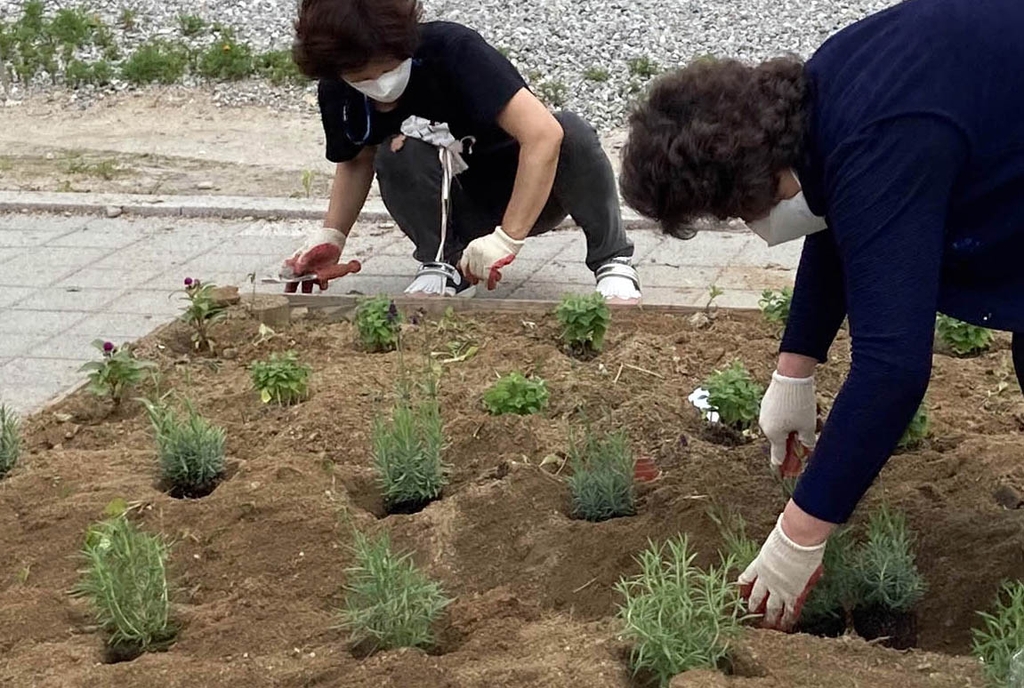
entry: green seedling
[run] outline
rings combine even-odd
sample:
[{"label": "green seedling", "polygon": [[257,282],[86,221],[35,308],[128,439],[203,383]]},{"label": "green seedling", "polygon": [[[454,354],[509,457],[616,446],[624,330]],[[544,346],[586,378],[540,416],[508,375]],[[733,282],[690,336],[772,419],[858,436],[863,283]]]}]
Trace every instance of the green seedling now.
[{"label": "green seedling", "polygon": [[709,315],[716,300],[725,293],[724,290],[715,285],[711,285],[708,290],[709,297],[704,309]]},{"label": "green seedling", "polygon": [[136,28],[137,20],[137,12],[129,8],[124,8],[119,15],[118,23],[124,31],[131,31]]},{"label": "green seedling", "polygon": [[584,78],[589,81],[601,83],[606,82],[610,79],[610,72],[606,69],[599,67],[589,67],[584,73]]},{"label": "green seedling", "polygon": [[598,437],[588,426],[581,441],[570,435],[569,460],[572,471],[568,483],[572,499],[572,516],[593,522],[598,522],[614,518],[636,514],[634,475],[634,462],[627,434],[622,431]]},{"label": "green seedling", "polygon": [[356,530],[352,549],[356,561],[346,570],[345,605],[339,626],[351,632],[355,643],[370,643],[372,651],[408,647],[427,648],[434,643],[433,625],[450,601],[444,594],[439,584],[432,581],[416,567],[410,554],[398,554],[392,548],[387,533],[371,538]]},{"label": "green seedling", "polygon": [[719,423],[740,433],[750,430],[759,416],[760,404],[765,389],[753,381],[750,374],[740,361],[735,361],[727,368],[716,371],[705,381],[703,386],[708,392],[707,400],[711,407],[719,413]]},{"label": "green seedling", "polygon": [[856,581],[852,570],[854,554],[853,534],[851,528],[838,528],[829,539],[823,557],[823,574],[807,598],[800,619],[800,626],[804,628],[832,626],[837,627],[834,635],[840,635],[846,626],[846,609],[854,601],[856,593]]},{"label": "green seedling", "polygon": [[373,457],[379,485],[388,513],[416,511],[440,496],[447,479],[442,457],[444,443],[443,424],[436,395],[429,388],[423,400],[415,404],[408,394],[402,394],[393,409],[390,420],[375,418],[373,429]]},{"label": "green seedling", "polygon": [[792,288],[786,287],[779,291],[771,290],[766,290],[762,292],[762,296],[759,302],[759,306],[764,318],[770,324],[782,328],[784,328],[788,320],[792,296]]},{"label": "green seedling", "polygon": [[588,296],[570,295],[563,298],[555,312],[558,321],[562,328],[562,337],[573,354],[582,356],[602,351],[605,337],[611,320],[611,314],[605,298],[599,293],[595,292]]},{"label": "green seedling", "polygon": [[189,60],[187,48],[179,43],[157,39],[153,39],[137,48],[122,64],[121,75],[128,82],[137,85],[142,85],[154,83],[172,84],[178,81],[184,76]]},{"label": "green seedling", "polygon": [[306,169],[302,173],[302,177],[301,181],[306,198],[310,198],[312,194],[312,188],[315,177],[315,173],[311,170]]},{"label": "green seedling", "polygon": [[294,350],[281,355],[274,353],[266,360],[253,362],[250,367],[250,374],[254,386],[260,394],[261,401],[266,404],[271,402],[281,405],[289,405],[301,402],[308,397],[308,382],[311,370],[308,365],[300,363]]},{"label": "green seedling", "polygon": [[746,522],[739,513],[732,511],[720,504],[714,504],[708,509],[707,514],[718,528],[724,542],[724,552],[723,561],[729,561],[733,567],[732,571],[738,574],[743,572],[754,560],[760,551],[760,547],[757,542],[747,536],[746,529]]},{"label": "green seedling", "polygon": [[191,339],[194,350],[199,351],[205,349],[212,353],[214,349],[215,342],[209,336],[210,327],[221,320],[226,316],[226,308],[214,298],[215,285],[202,283],[197,279],[187,277],[184,281],[184,295],[188,303],[180,317],[181,321],[189,325],[192,329]]},{"label": "green seedling", "polygon": [[232,80],[239,80],[249,77],[254,73],[255,63],[251,47],[247,44],[238,42],[230,32],[222,32],[217,38],[199,57],[197,68],[199,74],[209,79]]},{"label": "green seedling", "polygon": [[866,540],[856,552],[853,561],[852,574],[857,591],[858,606],[876,607],[895,612],[908,612],[924,596],[926,585],[916,566],[915,559],[915,538],[908,528],[903,514],[883,506],[869,518]]},{"label": "green seedling", "polygon": [[89,383],[88,390],[98,396],[109,397],[116,407],[120,405],[126,392],[141,380],[146,369],[156,368],[154,363],[136,359],[128,345],[117,347],[111,342],[102,340],[94,340],[91,345],[101,353],[101,360],[86,363],[80,368],[80,372],[88,372]]},{"label": "green seedling", "polygon": [[180,32],[184,37],[189,38],[199,35],[206,27],[206,22],[202,17],[192,14],[179,14],[177,19]]},{"label": "green seedling", "polygon": [[287,83],[294,83],[298,84],[305,83],[308,79],[299,70],[292,57],[291,51],[285,50],[277,50],[258,55],[255,59],[256,73],[267,79],[274,85],[281,85]]},{"label": "green seedling", "polygon": [[[986,678],[992,688],[1017,687],[1012,681],[1022,679],[1020,666],[1014,667],[1014,657],[1024,649],[1024,581],[1006,581],[1002,586],[991,612],[978,612],[983,622],[981,627],[972,629],[972,646],[974,655],[981,660]],[[1018,659],[1017,664],[1024,660]]]},{"label": "green seedling", "polygon": [[212,424],[198,413],[191,402],[184,401],[185,411],[183,415],[177,413],[165,403],[143,400],[154,431],[162,480],[174,498],[199,498],[211,493],[224,475],[225,430]]},{"label": "green seedling", "polygon": [[897,447],[902,450],[907,451],[913,450],[919,447],[929,435],[930,429],[930,423],[927,403],[924,400],[916,411],[910,423],[899,440]]},{"label": "green seedling", "polygon": [[668,541],[665,545],[652,543],[637,558],[641,571],[635,577],[621,579],[615,588],[625,598],[617,614],[624,624],[624,637],[631,643],[630,662],[634,676],[647,674],[662,688],[666,688],[675,675],[693,669],[717,669],[729,653],[740,632],[744,615],[738,587],[731,582],[729,572],[735,568],[735,563],[729,559],[720,567],[704,571],[694,566],[695,553],[690,552],[686,535]]},{"label": "green seedling", "polygon": [[627,66],[631,75],[640,79],[647,80],[657,75],[661,70],[657,63],[647,56],[641,56],[627,60]]},{"label": "green seedling", "polygon": [[513,372],[501,378],[490,388],[484,394],[483,401],[485,408],[493,415],[515,414],[520,415],[528,415],[539,412],[546,407],[549,399],[549,394],[545,380],[538,378],[528,378],[518,372]]},{"label": "green seedling", "polygon": [[20,421],[16,413],[5,404],[0,404],[0,479],[4,478],[14,468],[20,457],[21,445],[21,438]]},{"label": "green seedling", "polygon": [[170,619],[169,589],[166,576],[167,546],[161,538],[141,532],[129,521],[125,513],[91,527],[88,532],[83,553],[85,561],[82,580],[73,591],[74,595],[86,598],[93,608],[98,625],[108,634],[108,646],[118,654],[132,656],[145,651],[160,649],[173,641],[175,629]]},{"label": "green seedling", "polygon": [[355,323],[362,345],[370,352],[385,352],[397,349],[400,343],[401,329],[404,319],[394,302],[386,296],[379,296],[361,303],[356,312]]},{"label": "green seedling", "polygon": [[956,356],[965,357],[977,355],[988,351],[993,341],[993,333],[988,329],[972,325],[945,315],[939,314],[936,321],[936,330],[940,339]]}]

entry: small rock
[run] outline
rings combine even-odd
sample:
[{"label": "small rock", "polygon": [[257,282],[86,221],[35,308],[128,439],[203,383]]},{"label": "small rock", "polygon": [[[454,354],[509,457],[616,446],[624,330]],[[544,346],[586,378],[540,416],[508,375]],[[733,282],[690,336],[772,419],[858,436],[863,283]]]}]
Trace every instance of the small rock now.
[{"label": "small rock", "polygon": [[1011,485],[1004,483],[997,488],[994,493],[994,497],[997,503],[1007,509],[1013,510],[1021,508],[1024,504],[1024,497]]},{"label": "small rock", "polygon": [[238,350],[234,348],[225,348],[221,353],[221,358],[227,360],[232,360],[238,358]]},{"label": "small rock", "polygon": [[199,190],[211,190],[214,188],[214,184],[209,181],[204,181],[196,184],[196,188]]},{"label": "small rock", "polygon": [[106,207],[105,211],[106,217],[112,219],[120,217],[123,213],[123,209],[121,207],[112,205]]},{"label": "small rock", "polygon": [[691,326],[697,329],[702,329],[708,327],[710,324],[710,319],[704,312],[700,311],[690,316],[688,320]]},{"label": "small rock", "polygon": [[211,295],[215,303],[220,306],[229,306],[238,304],[241,300],[237,286],[221,286],[212,290]]},{"label": "small rock", "polygon": [[70,414],[58,412],[54,413],[54,417],[58,422],[63,423],[70,421],[74,417]]}]

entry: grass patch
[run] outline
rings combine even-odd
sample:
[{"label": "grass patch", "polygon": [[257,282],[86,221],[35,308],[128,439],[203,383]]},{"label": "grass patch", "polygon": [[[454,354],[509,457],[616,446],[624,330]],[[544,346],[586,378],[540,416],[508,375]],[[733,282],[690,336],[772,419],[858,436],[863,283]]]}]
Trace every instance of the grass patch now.
[{"label": "grass patch", "polygon": [[177,20],[179,30],[182,35],[187,38],[191,38],[199,35],[206,29],[207,25],[206,21],[200,16],[193,14],[185,14],[183,13],[178,15]]},{"label": "grass patch", "polygon": [[551,107],[557,109],[563,107],[567,101],[568,89],[564,83],[555,79],[548,79],[538,84],[537,88],[540,99]]},{"label": "grass patch", "polygon": [[572,473],[567,482],[572,496],[572,516],[592,522],[596,522],[636,514],[634,475],[634,462],[627,434],[621,431],[598,437],[588,426],[581,442],[574,436],[570,436],[569,456]]},{"label": "grass patch", "polygon": [[159,39],[152,39],[137,48],[123,63],[121,69],[122,78],[135,85],[158,83],[165,84],[172,84],[180,80],[185,74],[189,60],[188,50],[184,45],[178,42]]},{"label": "grass patch", "polygon": [[1003,583],[991,612],[978,612],[983,622],[982,627],[972,629],[973,652],[982,662],[985,675],[992,687],[1018,686],[1024,678],[1024,581],[1013,581]]},{"label": "grass patch", "polygon": [[605,68],[593,66],[585,70],[584,74],[584,78],[589,81],[601,83],[607,82],[610,78],[610,72]]},{"label": "grass patch", "polygon": [[308,78],[301,74],[292,57],[291,50],[277,50],[259,54],[255,59],[255,70],[257,74],[268,80],[275,85],[280,85],[288,83],[302,84],[307,82]]},{"label": "grass patch", "polygon": [[223,31],[217,39],[204,51],[198,56],[197,71],[204,78],[230,81],[245,79],[254,73],[255,65],[252,49],[248,44],[238,42],[231,31]]},{"label": "grass patch", "polygon": [[5,478],[19,461],[22,444],[21,438],[20,419],[14,411],[4,404],[0,404],[0,479]]},{"label": "grass patch", "polygon": [[630,75],[637,78],[646,80],[655,76],[661,72],[660,67],[654,60],[647,56],[639,56],[627,60],[627,65]]}]

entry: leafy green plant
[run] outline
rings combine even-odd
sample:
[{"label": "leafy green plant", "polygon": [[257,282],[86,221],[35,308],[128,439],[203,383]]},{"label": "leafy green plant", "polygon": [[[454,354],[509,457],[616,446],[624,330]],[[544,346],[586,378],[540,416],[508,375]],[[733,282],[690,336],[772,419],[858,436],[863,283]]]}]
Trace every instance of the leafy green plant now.
[{"label": "leafy green plant", "polygon": [[572,516],[593,522],[598,522],[617,517],[636,514],[634,476],[634,461],[626,433],[621,431],[598,437],[588,426],[581,443],[575,436],[570,436],[569,457],[572,474],[568,480],[572,501]]},{"label": "leafy green plant", "polygon": [[89,384],[88,388],[94,395],[109,397],[115,406],[119,406],[128,390],[142,379],[145,370],[156,366],[153,362],[137,360],[127,344],[117,348],[112,342],[101,340],[94,340],[91,345],[101,353],[101,360],[86,363],[80,368],[80,372],[88,372]]},{"label": "leafy green plant", "polygon": [[867,539],[855,553],[851,573],[854,578],[859,606],[873,606],[895,611],[909,611],[924,595],[926,585],[915,564],[915,538],[907,526],[905,516],[884,505],[870,516],[867,528]]},{"label": "leafy green plant", "polygon": [[154,402],[143,400],[154,431],[162,479],[172,496],[178,498],[197,498],[210,494],[224,475],[224,464],[225,431],[201,416],[190,401],[184,401],[185,413],[181,416],[163,401]]},{"label": "leafy green plant", "polygon": [[142,652],[163,647],[173,639],[176,631],[170,619],[169,591],[166,574],[167,546],[161,538],[139,531],[123,513],[89,528],[83,552],[85,563],[81,581],[73,591],[74,595],[86,598],[92,605],[98,625],[109,634],[108,645],[114,651],[130,657]]},{"label": "leafy green plant", "polygon": [[194,349],[198,351],[204,349],[213,352],[215,342],[209,337],[209,330],[212,325],[226,317],[226,307],[221,303],[217,301],[214,295],[215,285],[211,283],[201,283],[200,280],[187,277],[184,281],[184,295],[188,303],[180,317],[181,321],[189,325],[192,329],[191,339]]},{"label": "leafy green plant", "polygon": [[541,411],[547,406],[549,395],[545,380],[538,378],[528,378],[518,372],[513,372],[501,378],[490,388],[484,393],[483,400],[485,408],[493,415],[513,414],[522,415],[529,415]]},{"label": "leafy green plant", "polygon": [[180,32],[185,37],[189,38],[199,35],[206,27],[206,23],[204,19],[198,15],[182,13],[178,15],[177,19]]},{"label": "leafy green plant", "polygon": [[643,79],[649,79],[658,74],[661,70],[657,63],[647,56],[640,56],[635,58],[631,58],[627,60],[627,66],[631,75]]},{"label": "leafy green plant", "polygon": [[704,309],[706,313],[709,315],[718,297],[723,295],[725,291],[716,285],[713,284],[709,287],[708,292],[709,297]]},{"label": "leafy green plant", "polygon": [[356,311],[355,322],[360,339],[364,347],[370,351],[382,352],[391,351],[397,348],[400,342],[401,326],[404,320],[395,303],[386,296],[379,296],[363,302]]},{"label": "leafy green plant", "polygon": [[761,399],[764,393],[764,388],[755,382],[741,362],[735,360],[729,367],[714,372],[704,383],[704,387],[708,392],[707,400],[711,407],[718,412],[720,423],[738,432],[748,431],[758,419]]},{"label": "leafy green plant", "polygon": [[601,67],[592,66],[588,68],[584,73],[584,78],[589,81],[597,82],[601,83],[606,82],[610,79],[610,74],[608,70]]},{"label": "leafy green plant", "polygon": [[293,59],[290,50],[277,50],[260,54],[255,59],[255,68],[257,73],[275,85],[280,85],[286,83],[303,83],[308,80],[299,70]]},{"label": "leafy green plant", "polygon": [[157,39],[153,39],[138,47],[123,63],[121,69],[122,77],[131,84],[140,85],[153,83],[172,84],[180,80],[185,73],[188,63],[188,52],[186,47],[178,43]]},{"label": "leafy green plant", "polygon": [[373,429],[373,458],[386,508],[389,512],[414,511],[440,496],[447,479],[442,458],[444,438],[440,408],[433,385],[426,385],[423,399],[414,404],[408,391],[403,391],[393,409],[390,422],[379,417],[375,419]]},{"label": "leafy green plant", "polygon": [[624,635],[632,644],[630,661],[634,675],[649,674],[663,688],[667,687],[674,676],[690,669],[716,669],[728,655],[745,618],[737,587],[729,579],[729,572],[736,565],[729,559],[720,567],[703,571],[692,564],[696,554],[691,552],[685,534],[668,541],[665,545],[653,543],[636,558],[642,570],[635,577],[621,579],[615,588],[625,599],[619,610],[619,617],[625,624]]},{"label": "leafy green plant", "polygon": [[4,478],[15,466],[20,456],[21,446],[20,420],[13,410],[4,404],[0,404],[0,479]]},{"label": "leafy green plant", "polygon": [[230,31],[225,31],[199,56],[197,70],[200,75],[210,79],[235,80],[243,79],[253,74],[255,66],[252,50],[248,44],[238,42]]},{"label": "leafy green plant", "polygon": [[898,448],[902,450],[912,450],[920,446],[923,441],[927,438],[930,431],[930,422],[927,403],[923,400],[897,444]]},{"label": "leafy green plant", "polygon": [[87,63],[73,58],[65,67],[65,82],[71,87],[76,88],[82,85],[94,85],[101,86],[109,84],[113,77],[113,69],[109,62],[102,60],[91,63]]},{"label": "leafy green plant", "polygon": [[556,317],[562,328],[562,338],[574,354],[581,355],[600,351],[603,347],[604,339],[611,320],[611,313],[603,294],[595,292],[589,295],[566,295],[555,310]]},{"label": "leafy green plant", "polygon": [[792,296],[792,289],[788,287],[778,291],[772,290],[764,290],[759,301],[759,307],[766,321],[770,324],[781,327],[785,326],[788,320]]},{"label": "leafy green plant", "polygon": [[294,351],[289,351],[282,355],[272,353],[266,361],[254,361],[250,367],[250,374],[254,386],[259,392],[263,403],[273,402],[282,405],[291,405],[305,400],[308,395],[308,380],[311,370],[309,366],[299,362],[297,355]]},{"label": "leafy green plant", "polygon": [[939,314],[936,321],[936,330],[941,341],[957,356],[964,357],[976,355],[988,351],[993,341],[993,335],[991,331],[985,328],[972,325],[945,315]]},{"label": "leafy green plant", "polygon": [[837,621],[844,630],[846,608],[854,601],[856,593],[856,584],[853,572],[854,543],[851,528],[843,527],[836,530],[829,539],[823,557],[823,574],[806,599],[800,619],[801,627],[815,626],[832,621]]},{"label": "leafy green plant", "polygon": [[352,549],[355,559],[354,564],[346,570],[345,607],[342,612],[340,626],[350,631],[357,643],[370,643],[373,651],[407,647],[429,647],[434,641],[432,626],[450,600],[446,598],[439,584],[432,581],[416,567],[409,553],[399,554],[393,550],[386,532],[372,539],[356,530]]},{"label": "leafy green plant", "polygon": [[[973,652],[983,663],[985,675],[993,688],[1016,685],[1011,682],[1014,656],[1024,650],[1024,581],[1007,581],[1002,585],[991,612],[978,612],[983,622],[982,627],[972,629]],[[1017,680],[1023,677],[1014,676]]]}]

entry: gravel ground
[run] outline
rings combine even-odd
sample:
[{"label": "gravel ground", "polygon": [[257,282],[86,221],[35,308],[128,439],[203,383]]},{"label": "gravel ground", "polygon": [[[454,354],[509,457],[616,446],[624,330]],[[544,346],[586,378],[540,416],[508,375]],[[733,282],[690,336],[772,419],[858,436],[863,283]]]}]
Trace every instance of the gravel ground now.
[{"label": "gravel ground", "polygon": [[[647,80],[634,61],[645,58],[663,69],[709,54],[755,60],[791,51],[808,57],[825,38],[842,27],[891,4],[893,0],[535,0],[425,0],[426,17],[458,21],[476,29],[510,57],[542,97],[585,115],[603,133],[621,126],[630,102]],[[240,39],[250,42],[257,51],[289,47],[296,5],[288,0],[88,0],[50,2],[48,8],[83,5],[101,16],[115,31],[118,42],[126,51],[152,36],[178,37],[177,16],[190,13],[234,28]],[[276,88],[260,81],[212,85],[217,100],[226,104],[254,103],[289,109],[312,107],[301,87]],[[19,14],[23,0],[0,0],[0,18],[11,19]],[[134,26],[126,30],[118,24],[125,8],[134,12]],[[82,105],[101,95],[84,89],[72,97]]]}]

